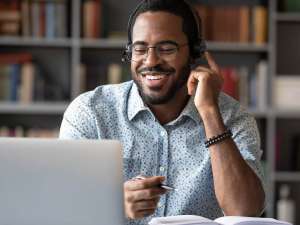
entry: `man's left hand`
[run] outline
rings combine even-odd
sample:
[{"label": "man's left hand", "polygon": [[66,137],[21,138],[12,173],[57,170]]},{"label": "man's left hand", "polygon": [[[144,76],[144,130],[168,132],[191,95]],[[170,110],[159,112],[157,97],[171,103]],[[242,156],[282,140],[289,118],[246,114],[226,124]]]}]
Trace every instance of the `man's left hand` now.
[{"label": "man's left hand", "polygon": [[209,52],[205,52],[205,56],[207,60],[209,67],[199,66],[194,70],[191,73],[187,83],[188,92],[191,96],[195,92],[195,97],[194,102],[197,109],[200,115],[205,110],[212,108],[218,107],[218,97],[222,87],[223,83],[223,78],[220,72],[219,66],[218,66],[213,58]]}]

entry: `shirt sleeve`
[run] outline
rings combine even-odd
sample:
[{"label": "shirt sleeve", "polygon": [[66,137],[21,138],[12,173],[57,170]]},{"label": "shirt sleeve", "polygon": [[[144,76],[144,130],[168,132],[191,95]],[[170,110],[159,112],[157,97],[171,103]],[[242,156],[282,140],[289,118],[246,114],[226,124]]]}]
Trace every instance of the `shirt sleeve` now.
[{"label": "shirt sleeve", "polygon": [[91,107],[87,103],[83,95],[81,95],[74,100],[68,107],[64,114],[60,129],[59,136],[60,139],[96,139],[97,137],[96,121]]}]

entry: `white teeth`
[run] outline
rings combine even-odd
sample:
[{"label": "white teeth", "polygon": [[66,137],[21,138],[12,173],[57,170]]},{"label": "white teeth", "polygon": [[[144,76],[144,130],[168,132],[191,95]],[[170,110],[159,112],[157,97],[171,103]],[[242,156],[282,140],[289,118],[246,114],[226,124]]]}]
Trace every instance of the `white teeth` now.
[{"label": "white teeth", "polygon": [[154,76],[150,75],[146,75],[146,79],[151,80],[158,80],[162,79],[165,75],[158,75]]}]

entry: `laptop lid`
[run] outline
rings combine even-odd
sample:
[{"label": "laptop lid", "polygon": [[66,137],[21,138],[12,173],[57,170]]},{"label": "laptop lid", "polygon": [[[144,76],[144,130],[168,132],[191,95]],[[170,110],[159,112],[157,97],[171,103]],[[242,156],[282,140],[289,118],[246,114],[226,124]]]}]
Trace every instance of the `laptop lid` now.
[{"label": "laptop lid", "polygon": [[122,152],[121,145],[118,141],[100,140],[69,140],[45,139],[4,138],[0,138],[0,224],[7,225],[118,225],[124,224],[123,195]]}]

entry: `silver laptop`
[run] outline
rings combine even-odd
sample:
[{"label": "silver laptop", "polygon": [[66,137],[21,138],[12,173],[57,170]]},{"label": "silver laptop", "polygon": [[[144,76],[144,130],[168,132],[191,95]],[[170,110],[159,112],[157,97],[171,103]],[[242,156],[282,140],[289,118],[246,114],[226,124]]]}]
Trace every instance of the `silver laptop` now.
[{"label": "silver laptop", "polygon": [[123,197],[122,152],[120,143],[116,141],[100,140],[80,140],[30,139],[0,138],[0,225],[120,225],[124,224]]}]

